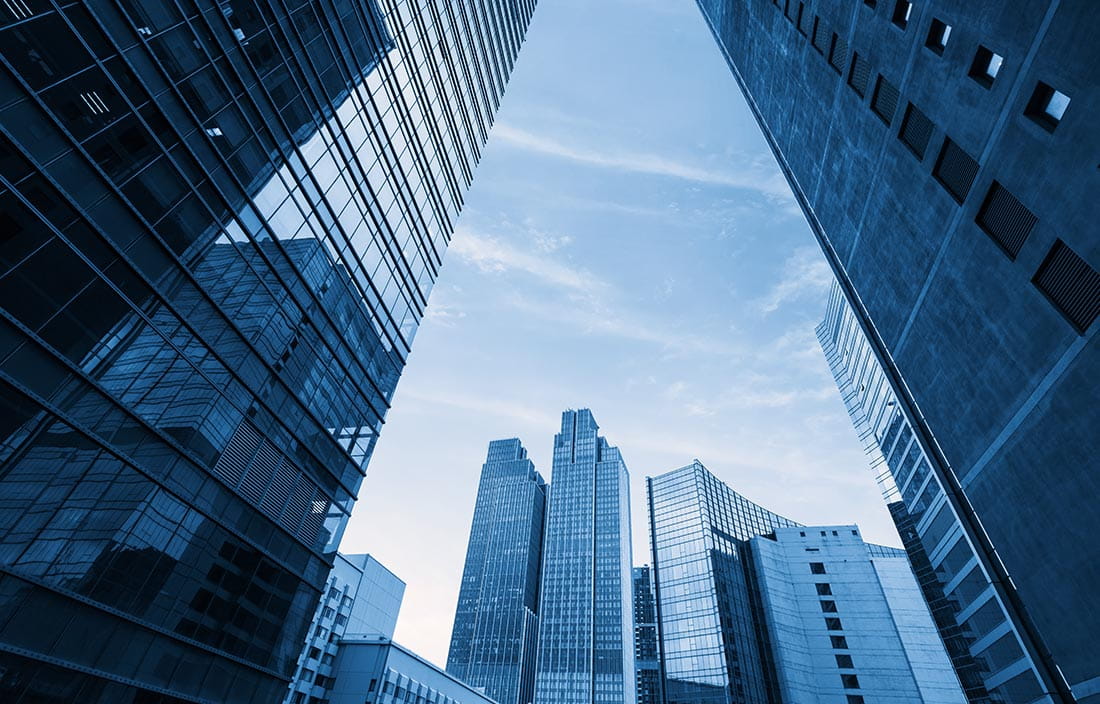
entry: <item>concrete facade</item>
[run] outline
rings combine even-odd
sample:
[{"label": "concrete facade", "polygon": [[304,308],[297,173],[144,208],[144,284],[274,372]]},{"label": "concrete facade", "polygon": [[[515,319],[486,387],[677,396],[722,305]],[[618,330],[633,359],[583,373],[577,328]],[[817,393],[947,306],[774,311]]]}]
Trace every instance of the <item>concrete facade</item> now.
[{"label": "concrete facade", "polygon": [[389,639],[361,637],[344,639],[339,642],[340,650],[334,673],[334,682],[328,700],[330,704],[497,704],[482,692],[464,683],[435,665]]}]

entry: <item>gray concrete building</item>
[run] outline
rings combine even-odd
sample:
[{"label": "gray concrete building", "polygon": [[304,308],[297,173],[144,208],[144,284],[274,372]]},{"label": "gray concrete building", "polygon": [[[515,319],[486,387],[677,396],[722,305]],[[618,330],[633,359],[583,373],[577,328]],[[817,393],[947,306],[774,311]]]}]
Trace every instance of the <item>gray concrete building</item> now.
[{"label": "gray concrete building", "polygon": [[328,704],[497,704],[480,689],[476,689],[404,647],[385,637],[350,637],[339,641],[339,655],[335,663],[334,680],[328,699]]}]

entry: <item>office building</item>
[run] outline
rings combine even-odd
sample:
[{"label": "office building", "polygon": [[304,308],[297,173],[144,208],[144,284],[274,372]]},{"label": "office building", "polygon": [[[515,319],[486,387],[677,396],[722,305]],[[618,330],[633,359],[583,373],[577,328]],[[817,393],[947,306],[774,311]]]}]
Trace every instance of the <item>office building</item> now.
[{"label": "office building", "polygon": [[912,563],[927,602],[970,702],[1031,701],[1041,693],[1042,664],[1032,654],[1037,648],[1029,639],[1026,616],[1011,582],[998,579],[982,549],[988,539],[959,510],[969,510],[967,503],[950,502],[941,479],[930,470],[930,462],[908,416],[900,407],[884,373],[837,285],[830,292],[826,314],[816,333]]},{"label": "office building", "polygon": [[[1094,585],[1100,583],[1100,564],[1082,551],[1080,539],[1100,532],[1100,475],[1086,470],[1100,453],[1100,392],[1094,378],[1100,365],[1100,200],[1090,196],[1097,188],[1097,51],[1088,31],[1100,21],[1100,4],[1077,1],[866,0],[840,3],[796,0],[699,0],[699,4],[893,390],[958,518],[989,538],[976,548],[994,580],[1013,584],[1030,624],[1025,656],[1039,669],[1004,692],[1010,701],[1100,701],[1100,659],[1093,654],[1100,623]],[[1025,671],[1009,668],[994,679],[1011,679]]]},{"label": "office building", "polygon": [[274,3],[231,0],[164,3],[114,0],[90,3],[13,3],[0,10],[0,329],[0,701],[275,702],[284,696],[340,537],[535,2],[470,2],[445,13],[427,1],[384,5],[344,0]]},{"label": "office building", "polygon": [[465,683],[409,650],[387,638],[375,637],[350,637],[341,640],[328,702],[334,704],[498,704],[481,691]]},{"label": "office building", "polygon": [[667,704],[771,704],[775,702],[858,704],[865,702],[920,702],[930,704],[962,704],[966,701],[902,550],[865,544],[855,526],[804,527],[763,508],[733,491],[696,460],[690,465],[647,480],[653,566],[660,641],[659,653]]},{"label": "office building", "polygon": [[338,553],[324,593],[316,608],[304,646],[298,659],[298,667],[283,704],[311,704],[329,699],[329,690],[335,678],[334,664],[338,653],[338,643],[342,637],[364,637],[392,639],[405,588],[405,583],[368,554],[350,555]]},{"label": "office building", "polygon": [[446,668],[447,672],[484,692],[499,704],[528,704],[532,702],[538,627],[537,611],[547,487],[518,439],[492,440],[482,469]]},{"label": "office building", "polygon": [[619,450],[598,434],[598,426],[589,409],[563,411],[561,431],[555,436],[550,494],[548,503],[539,612],[539,637],[535,691],[535,704],[633,704],[635,695],[632,598],[629,475]]},{"label": "office building", "polygon": [[651,568],[646,566],[632,568],[633,591],[634,639],[636,698],[637,704],[663,704],[662,688],[658,648],[656,605]]}]

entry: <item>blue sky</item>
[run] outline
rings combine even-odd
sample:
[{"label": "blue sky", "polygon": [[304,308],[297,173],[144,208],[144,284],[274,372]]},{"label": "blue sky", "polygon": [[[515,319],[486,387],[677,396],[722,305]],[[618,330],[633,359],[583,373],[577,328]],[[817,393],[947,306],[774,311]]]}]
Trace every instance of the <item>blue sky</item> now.
[{"label": "blue sky", "polygon": [[480,469],[490,439],[519,436],[548,481],[553,437],[564,408],[590,407],[608,440],[621,448],[631,474],[634,563],[648,563],[643,479],[699,459],[734,489],[773,510],[804,523],[859,523],[867,540],[899,544],[814,335],[830,281],[827,267],[701,16],[690,0],[543,0],[539,5],[376,451],[342,546],[346,552],[370,552],[409,584],[395,639],[441,665],[445,661]]}]

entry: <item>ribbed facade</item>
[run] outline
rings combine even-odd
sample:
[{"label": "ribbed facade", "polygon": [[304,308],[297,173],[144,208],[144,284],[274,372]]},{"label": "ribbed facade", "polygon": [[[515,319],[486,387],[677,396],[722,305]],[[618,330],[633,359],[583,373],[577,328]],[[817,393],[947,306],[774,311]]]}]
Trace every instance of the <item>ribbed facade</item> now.
[{"label": "ribbed facade", "polygon": [[663,704],[662,685],[659,658],[659,646],[655,596],[652,570],[649,566],[633,567],[634,648],[636,671],[636,694],[637,704]]},{"label": "ribbed facade", "polygon": [[490,0],[453,4],[432,0],[146,1],[120,0],[62,3],[28,0],[0,6],[0,620],[0,699],[6,702],[273,702],[282,699],[333,556],[535,2]]},{"label": "ribbed facade", "polygon": [[539,588],[547,488],[518,438],[492,441],[482,470],[447,662],[447,672],[473,687],[480,688],[498,704],[530,704],[533,698]]}]

